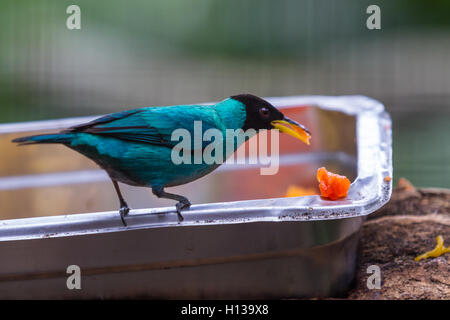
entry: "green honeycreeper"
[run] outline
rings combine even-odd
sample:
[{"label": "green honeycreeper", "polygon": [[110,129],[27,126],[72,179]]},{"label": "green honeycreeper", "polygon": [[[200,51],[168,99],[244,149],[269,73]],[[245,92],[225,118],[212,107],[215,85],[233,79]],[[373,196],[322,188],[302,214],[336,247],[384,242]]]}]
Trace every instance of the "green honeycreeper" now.
[{"label": "green honeycreeper", "polygon": [[[195,180],[209,173],[218,167],[219,163],[207,164],[203,162],[199,164],[189,163],[174,164],[171,158],[171,153],[177,142],[171,140],[172,132],[177,129],[185,129],[192,133],[194,132],[194,121],[201,121],[203,131],[212,128],[220,130],[226,140],[225,129],[242,130],[254,129],[256,133],[262,129],[277,129],[293,136],[309,144],[310,132],[302,125],[286,117],[277,109],[267,101],[251,94],[234,95],[214,105],[184,105],[157,107],[147,107],[110,114],[87,123],[75,126],[58,133],[23,137],[12,141],[21,145],[48,143],[57,143],[65,145],[91,159],[107,172],[113,183],[120,202],[120,215],[122,222],[126,227],[125,217],[130,210],[120,191],[118,182],[135,186],[150,187],[157,197],[177,200],[176,209],[179,220],[183,220],[181,210],[190,206],[190,202],[186,197],[166,192],[164,188],[184,184]],[[234,149],[227,157],[239,147],[238,143],[234,143]],[[200,148],[204,149],[206,146],[204,141]]]}]

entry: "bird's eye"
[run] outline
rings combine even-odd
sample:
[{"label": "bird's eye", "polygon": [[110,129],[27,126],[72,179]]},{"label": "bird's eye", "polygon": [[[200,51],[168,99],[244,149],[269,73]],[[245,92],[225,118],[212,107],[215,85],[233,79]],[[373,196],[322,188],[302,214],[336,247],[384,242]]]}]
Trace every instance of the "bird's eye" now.
[{"label": "bird's eye", "polygon": [[260,109],[259,112],[262,117],[267,118],[268,118],[270,114],[270,110],[268,108],[264,107]]}]

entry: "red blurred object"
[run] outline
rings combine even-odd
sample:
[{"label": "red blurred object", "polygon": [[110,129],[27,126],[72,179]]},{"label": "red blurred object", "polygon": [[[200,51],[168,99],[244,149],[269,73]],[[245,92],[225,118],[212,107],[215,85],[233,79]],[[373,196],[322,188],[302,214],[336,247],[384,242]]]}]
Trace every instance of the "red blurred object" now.
[{"label": "red blurred object", "polygon": [[[292,184],[308,188],[315,188],[314,172],[317,167],[317,163],[304,163],[287,166],[283,166],[276,175],[260,175],[259,168],[225,172],[226,176],[221,181],[222,186],[229,181],[230,185],[226,192],[221,192],[221,201],[230,201],[256,199],[285,197],[287,188]],[[281,109],[284,115],[306,126],[312,133],[311,145],[307,145],[296,139],[286,134],[280,133],[279,150],[280,155],[291,154],[306,153],[318,150],[317,137],[314,141],[314,133],[319,130],[313,115],[315,111],[305,105],[297,105]],[[271,131],[268,134],[268,150],[272,150],[271,141]],[[248,154],[249,139],[242,148],[246,148]]]}]

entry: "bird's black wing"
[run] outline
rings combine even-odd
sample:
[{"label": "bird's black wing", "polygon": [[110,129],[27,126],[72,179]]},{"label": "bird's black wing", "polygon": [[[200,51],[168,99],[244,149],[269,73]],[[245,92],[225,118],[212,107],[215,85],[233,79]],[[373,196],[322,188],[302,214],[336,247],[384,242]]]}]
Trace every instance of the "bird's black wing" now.
[{"label": "bird's black wing", "polygon": [[135,114],[140,113],[144,111],[143,109],[137,109],[135,110],[131,110],[114,113],[106,115],[91,121],[87,123],[82,124],[71,127],[62,132],[65,132],[63,133],[74,132],[86,132],[87,129],[95,127],[99,125],[110,123],[116,120],[123,119]]},{"label": "bird's black wing", "polygon": [[[142,109],[135,109],[137,110],[132,110],[115,113],[104,116],[87,123],[75,126],[63,131],[63,133],[88,133],[96,135],[106,136],[128,141],[135,142],[146,143],[154,145],[163,146],[171,148],[176,144],[172,142],[171,143],[170,138],[158,131],[158,129],[149,125],[144,121],[139,121],[139,114],[148,110]],[[126,118],[130,118],[128,124]]]},{"label": "bird's black wing", "polygon": [[[64,132],[79,132],[110,137],[126,141],[144,143],[172,148],[178,144],[178,141],[172,141],[172,136],[175,129],[183,129],[190,134],[195,134],[195,123],[200,123],[203,132],[209,129],[222,129],[222,123],[220,118],[214,108],[208,106],[196,105],[178,105],[180,106],[160,107],[149,107],[110,114],[99,118],[88,123],[79,125],[68,129]],[[211,142],[202,140],[200,149],[203,149]],[[195,150],[196,146],[192,138],[191,150]]]}]

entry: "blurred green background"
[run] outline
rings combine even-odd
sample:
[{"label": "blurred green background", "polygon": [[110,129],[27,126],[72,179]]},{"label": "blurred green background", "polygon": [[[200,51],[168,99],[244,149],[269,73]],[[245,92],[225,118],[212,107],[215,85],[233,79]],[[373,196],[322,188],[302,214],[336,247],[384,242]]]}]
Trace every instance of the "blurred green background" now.
[{"label": "blurred green background", "polygon": [[[419,186],[450,187],[450,1],[396,0],[383,1],[283,0],[279,1],[261,0],[242,1],[238,0],[142,0],[120,1],[2,0],[0,14],[0,122],[14,122],[107,113],[146,105],[165,105],[220,100],[233,94],[247,92],[262,96],[307,95],[313,94],[334,95],[363,94],[382,101],[393,117],[394,161],[395,179],[403,175]],[[66,25],[66,7],[75,3],[81,7],[81,30],[67,30]],[[367,30],[366,25],[366,7],[376,3],[381,9],[381,30]]]}]

